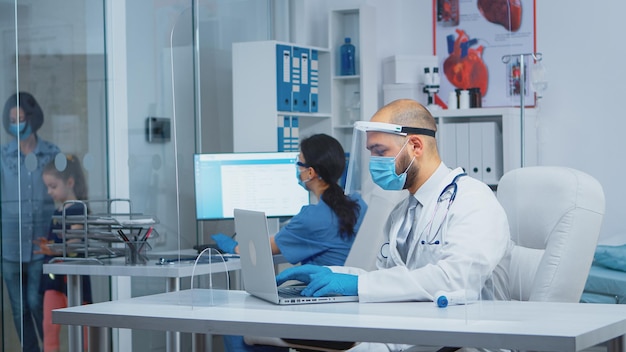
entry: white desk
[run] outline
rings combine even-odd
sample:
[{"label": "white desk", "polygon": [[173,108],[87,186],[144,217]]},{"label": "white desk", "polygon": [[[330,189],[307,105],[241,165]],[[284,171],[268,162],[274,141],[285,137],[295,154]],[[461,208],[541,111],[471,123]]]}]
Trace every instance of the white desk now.
[{"label": "white desk", "polygon": [[[70,261],[51,264],[44,264],[43,269],[44,273],[67,275],[67,285],[68,307],[80,306],[82,302],[81,275],[94,276],[119,276],[142,277],[159,277],[167,279],[166,292],[176,291],[180,290],[180,279],[197,275],[204,275],[229,271],[238,271],[241,267],[239,258],[230,258],[225,262],[219,262],[208,264],[199,264],[194,271],[194,262],[169,263],[164,265],[156,265],[157,260],[150,260],[147,264],[137,265],[125,265],[125,257],[116,258],[103,260],[104,265],[93,261]],[[68,328],[68,343],[70,351],[80,351],[83,345],[81,327],[77,325]],[[167,346],[169,351],[179,351],[180,337],[178,333],[167,333]],[[182,252],[181,256],[186,256],[188,252]]]},{"label": "white desk", "polygon": [[[53,322],[58,324],[91,326],[90,333],[106,327],[168,331],[174,326],[181,332],[222,335],[249,335],[351,341],[389,342],[441,346],[465,346],[545,351],[578,351],[609,341],[609,351],[624,351],[624,335],[626,331],[626,305],[616,305],[528,302],[486,302],[463,306],[452,306],[442,309],[430,302],[396,303],[335,303],[289,306],[278,306],[255,298],[242,291],[186,290],[161,294],[67,308],[53,311]],[[211,292],[214,296],[214,306],[209,305]]]}]

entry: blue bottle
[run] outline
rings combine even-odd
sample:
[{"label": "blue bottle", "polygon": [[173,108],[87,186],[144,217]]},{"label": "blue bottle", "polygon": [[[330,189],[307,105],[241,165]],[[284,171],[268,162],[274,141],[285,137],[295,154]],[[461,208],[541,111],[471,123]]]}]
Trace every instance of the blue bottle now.
[{"label": "blue bottle", "polygon": [[341,66],[340,73],[342,75],[356,75],[355,64],[355,46],[351,42],[351,37],[346,37],[343,46],[342,44],[340,50],[341,58],[340,62]]}]

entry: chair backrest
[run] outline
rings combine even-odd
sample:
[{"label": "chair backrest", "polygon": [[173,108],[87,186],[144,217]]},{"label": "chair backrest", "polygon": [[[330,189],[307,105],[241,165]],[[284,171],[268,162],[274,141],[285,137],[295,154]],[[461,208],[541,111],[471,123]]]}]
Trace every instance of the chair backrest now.
[{"label": "chair backrest", "polygon": [[498,186],[497,197],[507,213],[510,226],[512,240],[516,243],[510,259],[509,274],[510,291],[513,299],[520,300],[566,302],[578,302],[580,298],[589,272],[598,238],[605,209],[605,197],[602,187],[595,178],[578,170],[564,167],[536,166],[512,170],[502,177]]}]

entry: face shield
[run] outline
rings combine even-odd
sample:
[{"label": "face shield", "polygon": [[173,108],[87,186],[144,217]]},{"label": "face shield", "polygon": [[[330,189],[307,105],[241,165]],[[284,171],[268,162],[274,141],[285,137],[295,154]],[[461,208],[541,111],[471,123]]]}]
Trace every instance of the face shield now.
[{"label": "face shield", "polygon": [[[384,148],[384,146],[393,143],[398,143],[395,140],[396,136],[406,136],[410,134],[417,134],[435,137],[435,131],[429,129],[410,127],[387,123],[363,121],[357,121],[354,126],[352,140],[350,161],[348,165],[345,192],[348,194],[356,193],[365,194],[369,193],[376,186],[372,180],[369,170],[369,160],[372,153],[376,156],[376,151],[378,147]],[[371,151],[367,149],[368,145],[371,149]]]}]

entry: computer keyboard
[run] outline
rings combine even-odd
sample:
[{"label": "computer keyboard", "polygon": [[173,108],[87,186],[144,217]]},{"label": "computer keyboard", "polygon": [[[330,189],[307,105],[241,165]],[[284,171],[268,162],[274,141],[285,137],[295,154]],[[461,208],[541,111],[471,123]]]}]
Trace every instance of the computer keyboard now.
[{"label": "computer keyboard", "polygon": [[280,296],[288,298],[293,297],[302,297],[301,292],[306,286],[287,286],[283,287],[278,287],[278,292]]}]

